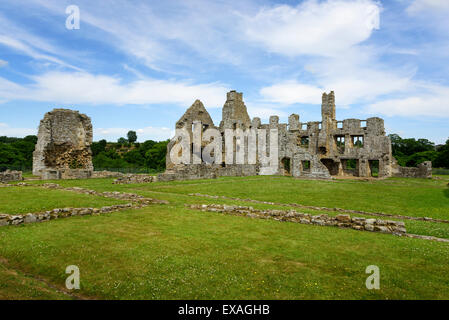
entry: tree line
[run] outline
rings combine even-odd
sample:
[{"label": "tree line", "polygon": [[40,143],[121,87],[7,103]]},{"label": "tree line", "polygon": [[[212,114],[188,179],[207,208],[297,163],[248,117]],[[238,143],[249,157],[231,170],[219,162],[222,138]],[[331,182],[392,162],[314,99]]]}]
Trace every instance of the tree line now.
[{"label": "tree line", "polygon": [[[129,172],[163,172],[165,169],[165,160],[167,145],[170,140],[162,141],[158,141],[148,140],[142,143],[137,142],[137,134],[133,131],[129,131],[127,138],[121,137],[115,142],[109,142],[102,140],[92,143],[91,147],[93,159],[93,163],[96,170],[109,170]],[[27,171],[31,171],[32,165],[32,156],[37,140],[37,136],[31,135],[24,138],[20,138],[0,137],[0,172],[9,169]]]},{"label": "tree line", "polygon": [[[150,140],[141,143],[137,142],[137,135],[135,131],[128,131],[127,138],[121,137],[115,142],[108,142],[104,140],[93,142],[91,147],[93,158],[93,163],[96,170],[112,170],[138,172],[161,172],[165,170],[165,161],[167,145],[169,140],[159,142]],[[415,166],[425,161],[432,161],[434,168],[449,168],[449,138],[444,145],[436,145],[432,142],[426,139],[402,138],[397,134],[393,134],[388,137],[390,137],[392,144],[392,149],[393,155],[401,166]],[[0,137],[0,172],[9,169],[28,171],[32,169],[32,156],[37,140],[36,136],[31,135],[23,138]]]},{"label": "tree line", "polygon": [[436,168],[449,168],[449,138],[444,145],[436,145],[432,142],[426,139],[418,139],[410,138],[404,139],[396,134],[391,134],[390,137],[392,145],[392,152],[397,161],[400,166],[404,166],[413,167],[425,161],[432,161],[432,166]]}]

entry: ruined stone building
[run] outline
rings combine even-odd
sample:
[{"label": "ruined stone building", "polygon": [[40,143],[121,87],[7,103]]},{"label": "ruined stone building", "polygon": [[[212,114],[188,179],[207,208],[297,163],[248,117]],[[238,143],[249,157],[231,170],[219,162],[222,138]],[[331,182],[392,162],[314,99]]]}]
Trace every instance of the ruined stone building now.
[{"label": "ruined stone building", "polygon": [[89,117],[76,111],[65,109],[54,109],[53,111],[46,113],[44,117],[40,122],[38,133],[38,139],[33,156],[33,174],[41,177],[44,179],[56,179],[87,178],[91,177],[93,172],[92,155],[90,147],[92,143],[93,135],[91,120]]},{"label": "ruined stone building", "polygon": [[[225,129],[278,129],[278,166],[274,171],[270,171],[258,162],[254,164],[205,164],[174,164],[170,158],[170,151],[179,142],[174,138],[167,147],[166,172],[157,177],[161,180],[208,178],[220,176],[243,176],[267,174],[287,175],[297,177],[324,178],[329,180],[332,176],[377,177],[403,176],[426,177],[431,176],[431,163],[427,162],[423,164],[418,168],[402,168],[398,166],[392,155],[391,142],[385,131],[383,118],[373,117],[364,120],[354,119],[337,120],[334,92],[322,95],[321,113],[322,117],[321,121],[301,122],[298,114],[289,115],[288,123],[279,123],[279,116],[271,116],[268,124],[262,124],[260,118],[249,118],[242,94],[235,91],[229,91],[222,112],[222,120],[217,128],[213,122],[209,114],[201,102],[197,100],[185,113],[176,124],[177,129],[186,128],[192,137],[192,125],[201,120],[203,134],[209,127],[219,129],[223,137]],[[225,147],[223,138],[223,153]]]}]

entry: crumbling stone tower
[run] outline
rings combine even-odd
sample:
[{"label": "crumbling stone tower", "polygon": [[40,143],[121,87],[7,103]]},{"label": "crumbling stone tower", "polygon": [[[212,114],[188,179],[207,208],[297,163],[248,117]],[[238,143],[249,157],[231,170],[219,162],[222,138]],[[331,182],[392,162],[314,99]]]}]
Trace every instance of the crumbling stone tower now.
[{"label": "crumbling stone tower", "polygon": [[243,94],[233,90],[227,93],[227,99],[223,107],[222,112],[222,120],[220,124],[220,129],[224,129],[247,128],[251,125],[251,121],[249,116],[247,112],[247,109],[243,101]]},{"label": "crumbling stone tower", "polygon": [[93,135],[91,120],[89,117],[76,111],[65,109],[54,109],[53,111],[46,113],[40,124],[38,134],[38,139],[33,156],[33,174],[48,179],[89,178],[92,174],[93,170],[91,146]]}]

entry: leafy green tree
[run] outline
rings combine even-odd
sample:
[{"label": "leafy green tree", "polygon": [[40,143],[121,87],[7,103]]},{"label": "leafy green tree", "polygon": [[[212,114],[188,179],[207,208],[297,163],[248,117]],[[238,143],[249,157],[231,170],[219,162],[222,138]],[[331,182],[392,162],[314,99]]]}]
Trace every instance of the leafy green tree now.
[{"label": "leafy green tree", "polygon": [[121,146],[123,146],[127,144],[128,143],[128,139],[127,141],[124,137],[120,137],[117,141],[117,143]]},{"label": "leafy green tree", "polygon": [[92,154],[94,157],[103,152],[106,150],[107,142],[107,141],[103,139],[98,142],[93,142],[91,146]]},{"label": "leafy green tree", "polygon": [[434,163],[434,167],[436,167],[449,168],[449,138],[446,142],[446,144],[442,146],[438,149],[438,154],[436,158]]},{"label": "leafy green tree", "polygon": [[425,162],[426,161],[432,161],[433,164],[438,155],[438,152],[434,151],[425,151],[423,152],[419,152],[407,157],[406,162],[406,166],[410,167],[414,167],[421,163]]},{"label": "leafy green tree", "polygon": [[413,138],[403,139],[397,134],[393,134],[389,136],[392,143],[392,151],[393,155],[401,166],[413,166],[424,161],[432,161],[435,157],[434,150],[435,152],[435,147],[434,143],[426,139],[419,139],[417,140]]},{"label": "leafy green tree", "polygon": [[143,167],[145,164],[145,159],[138,150],[131,150],[123,155],[123,159],[128,163],[138,167]]},{"label": "leafy green tree", "polygon": [[137,141],[137,135],[135,131],[129,131],[127,134],[128,141],[131,143],[133,143]]}]

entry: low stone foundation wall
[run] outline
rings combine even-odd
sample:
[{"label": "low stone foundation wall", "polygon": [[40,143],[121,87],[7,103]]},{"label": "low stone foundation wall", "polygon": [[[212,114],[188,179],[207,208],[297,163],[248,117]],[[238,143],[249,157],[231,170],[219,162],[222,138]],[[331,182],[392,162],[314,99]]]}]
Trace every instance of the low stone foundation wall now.
[{"label": "low stone foundation wall", "polygon": [[[150,198],[131,193],[113,192],[100,192],[93,190],[86,189],[79,187],[72,187],[64,188],[58,184],[52,183],[47,183],[40,186],[50,189],[59,189],[78,193],[83,194],[87,194],[99,196],[109,198],[120,200],[135,202],[138,202],[145,205],[150,204],[168,204],[169,202],[165,200],[162,200]],[[134,204],[133,207],[137,207]]]},{"label": "low stone foundation wall", "polygon": [[132,204],[122,204],[118,205],[115,205],[98,208],[58,208],[48,211],[36,213],[20,214],[9,215],[7,214],[0,214],[0,226],[15,225],[48,221],[51,220],[73,216],[95,215],[99,215],[103,213],[107,213],[121,210],[133,207]]},{"label": "low stone foundation wall", "polygon": [[131,193],[111,192],[100,192],[77,187],[73,187],[65,188],[55,183],[45,183],[41,185],[35,185],[24,183],[20,183],[16,185],[6,185],[4,186],[17,187],[26,187],[30,186],[69,191],[84,194],[99,196],[119,200],[130,201],[131,203],[106,206],[99,208],[58,208],[48,211],[35,213],[19,214],[4,214],[0,213],[0,226],[15,225],[47,221],[60,218],[81,215],[97,215],[131,208],[136,209],[145,207],[151,204],[169,204],[169,201],[143,197],[143,196]]},{"label": "low stone foundation wall", "polygon": [[94,171],[92,174],[92,178],[118,178],[124,176],[124,174],[120,172],[105,171],[105,170],[103,171]]},{"label": "low stone foundation wall", "polygon": [[113,181],[113,184],[125,184],[144,183],[150,183],[158,181],[156,176],[141,174],[127,174],[120,177],[119,177]]},{"label": "low stone foundation wall", "polygon": [[41,171],[42,173],[42,180],[49,180],[70,179],[87,179],[92,177],[93,171],[88,169],[53,169],[49,168]]},{"label": "low stone foundation wall", "polygon": [[340,214],[333,217],[326,214],[314,215],[298,212],[294,210],[285,211],[281,210],[258,210],[251,207],[213,204],[209,205],[204,204],[202,205],[188,205],[189,208],[203,211],[224,213],[227,214],[245,216],[253,218],[269,219],[307,224],[311,224],[325,226],[334,226],[342,228],[351,228],[351,229],[386,233],[402,235],[406,233],[405,224],[399,221],[372,219],[368,219],[360,217],[352,217],[346,214]]},{"label": "low stone foundation wall", "polygon": [[167,170],[166,172],[162,173],[157,176],[157,180],[167,182],[165,181],[186,180],[209,179],[216,179],[218,176],[218,170],[215,168],[207,167],[203,164],[199,165],[190,165],[180,169],[174,170]]},{"label": "low stone foundation wall", "polygon": [[403,167],[397,166],[394,171],[393,174],[394,177],[413,178],[432,178],[432,164],[429,160],[420,164],[416,167]]},{"label": "low stone foundation wall", "polygon": [[14,181],[22,181],[23,179],[22,175],[22,171],[14,171],[6,170],[8,171],[0,172],[0,183],[6,183]]}]

